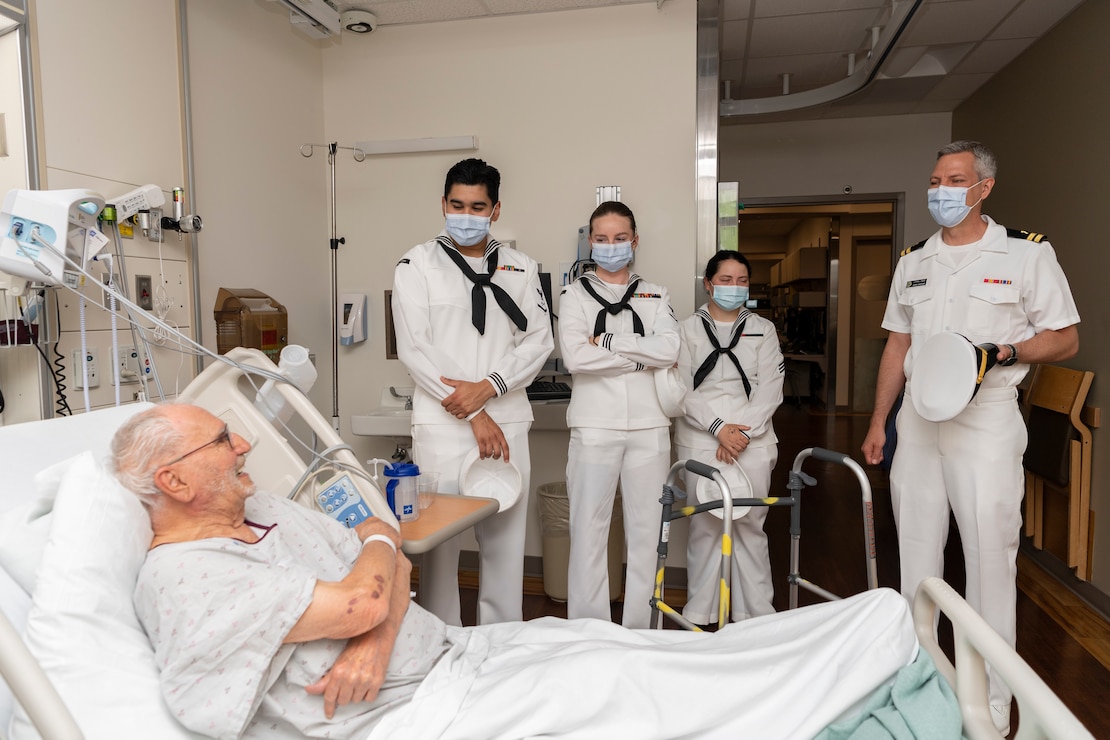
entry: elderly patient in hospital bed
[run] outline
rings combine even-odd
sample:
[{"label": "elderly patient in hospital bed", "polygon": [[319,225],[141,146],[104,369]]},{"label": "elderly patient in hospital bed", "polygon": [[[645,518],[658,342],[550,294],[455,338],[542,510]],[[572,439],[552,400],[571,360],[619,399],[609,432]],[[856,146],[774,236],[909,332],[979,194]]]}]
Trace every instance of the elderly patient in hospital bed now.
[{"label": "elderly patient in hospital bed", "polygon": [[410,566],[391,527],[371,519],[353,530],[285,499],[257,492],[242,467],[251,446],[208,412],[194,406],[168,405],[147,410],[124,424],[113,441],[113,464],[120,481],[139,496],[149,512],[154,537],[134,590],[135,609],[154,647],[163,695],[172,715],[192,731],[215,737],[439,737],[620,736],[635,732],[651,737],[732,735],[742,728],[765,737],[809,737],[850,709],[915,657],[917,647],[905,602],[891,592],[875,592],[793,614],[731,626],[714,635],[669,631],[631,631],[604,622],[550,620],[473,628],[450,628],[408,599]]}]

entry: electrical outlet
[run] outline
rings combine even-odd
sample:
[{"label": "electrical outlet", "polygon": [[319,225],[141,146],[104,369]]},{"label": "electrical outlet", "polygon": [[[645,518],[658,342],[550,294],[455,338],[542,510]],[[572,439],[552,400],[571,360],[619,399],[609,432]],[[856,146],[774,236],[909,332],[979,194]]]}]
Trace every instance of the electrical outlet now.
[{"label": "electrical outlet", "polygon": [[161,221],[163,213],[161,208],[150,208],[150,227],[148,237],[149,241],[156,242],[162,242],[162,236]]},{"label": "electrical outlet", "polygon": [[135,293],[137,304],[146,311],[153,311],[152,278],[148,275],[135,275],[136,288]]},{"label": "electrical outlet", "polygon": [[86,372],[89,389],[99,387],[98,354],[97,348],[89,347],[82,363],[81,349],[74,350],[72,356],[73,360],[74,382],[76,389],[81,390],[85,388]]},{"label": "electrical outlet", "polygon": [[120,384],[131,384],[140,382],[140,374],[143,370],[138,351],[132,346],[117,348],[116,372],[113,376],[112,381],[114,386],[118,377]]}]

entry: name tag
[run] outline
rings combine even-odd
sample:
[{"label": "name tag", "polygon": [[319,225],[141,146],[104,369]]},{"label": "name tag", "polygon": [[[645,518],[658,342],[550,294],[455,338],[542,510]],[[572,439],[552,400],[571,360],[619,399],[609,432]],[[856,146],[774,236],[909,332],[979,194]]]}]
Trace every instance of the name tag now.
[{"label": "name tag", "polygon": [[906,288],[919,287],[925,286],[927,282],[927,279],[918,279],[906,282]]}]

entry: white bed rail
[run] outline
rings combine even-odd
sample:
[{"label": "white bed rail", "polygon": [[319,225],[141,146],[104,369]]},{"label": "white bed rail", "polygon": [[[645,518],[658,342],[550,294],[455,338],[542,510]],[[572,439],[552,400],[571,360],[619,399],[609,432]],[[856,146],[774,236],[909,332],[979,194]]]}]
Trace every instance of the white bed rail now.
[{"label": "white bed rail", "polygon": [[[916,594],[913,613],[918,640],[932,657],[938,669],[955,691],[961,708],[966,736],[972,740],[983,738],[997,739],[999,735],[990,716],[986,663],[990,664],[1010,687],[1018,704],[1020,715],[1016,740],[1043,738],[1078,740],[1094,737],[1022,658],[945,581],[931,576],[923,581]],[[949,618],[953,626],[956,668],[941,649],[936,638],[935,619],[937,608]]]},{"label": "white bed rail", "polygon": [[[52,740],[81,740],[84,736],[54,686],[2,611],[0,609],[0,676],[12,678],[8,683],[14,697],[25,709],[29,718],[42,737]],[[0,726],[0,736],[7,729]]]},{"label": "white bed rail", "polygon": [[[259,488],[281,496],[287,494],[299,483],[306,470],[306,463],[294,448],[286,433],[279,432],[255,405],[256,387],[247,376],[252,367],[277,374],[279,368],[260,350],[237,347],[225,353],[236,365],[218,362],[209,366],[182,391],[176,401],[197,405],[227,422],[231,430],[247,439],[253,448],[247,458],[245,468]],[[333,450],[332,459],[350,470],[360,471],[350,479],[373,514],[394,526],[399,526],[382,493],[370,480],[358,459],[306,396],[291,383],[278,383],[274,388],[291,410],[294,417],[304,423],[324,447]],[[315,491],[310,483],[303,486],[297,501],[312,506]]]}]

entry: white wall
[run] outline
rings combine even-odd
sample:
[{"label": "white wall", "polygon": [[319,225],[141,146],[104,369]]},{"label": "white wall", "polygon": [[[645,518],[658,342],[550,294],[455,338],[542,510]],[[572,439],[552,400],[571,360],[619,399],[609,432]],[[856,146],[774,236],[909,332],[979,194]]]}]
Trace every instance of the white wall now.
[{"label": "white wall", "polygon": [[851,186],[853,197],[874,193],[906,193],[906,208],[903,240],[908,244],[915,243],[937,230],[926,209],[926,192],[937,149],[951,140],[951,113],[781,123],[730,125],[720,127],[720,181],[739,181],[740,199],[762,197],[826,196],[840,198],[846,186]]},{"label": "white wall", "polygon": [[[477,134],[479,151],[373,157],[360,164],[345,158],[338,168],[338,232],[348,240],[340,253],[342,289],[369,294],[371,339],[362,346],[343,348],[340,385],[345,433],[350,415],[377,406],[383,387],[412,384],[400,362],[384,358],[383,292],[391,287],[394,264],[408,247],[433,237],[442,227],[441,201],[445,171],[464,156],[482,157],[502,171],[501,217],[492,231],[497,238],[510,239],[553,272],[576,255],[577,232],[596,204],[596,185],[622,185],[622,198],[635,211],[642,240],[636,269],[646,277],[670,285],[676,306],[688,306],[694,266],[695,2],[668,2],[660,12],[651,4],[378,29],[369,37],[346,36],[324,53],[325,107],[328,137],[339,142]],[[565,479],[567,433],[533,434],[533,486]],[[366,455],[389,456],[392,445],[348,436]],[[528,554],[539,554],[538,516],[532,515]]]},{"label": "white wall", "polygon": [[206,222],[199,241],[201,336],[205,346],[216,351],[214,311],[218,288],[256,288],[288,308],[289,343],[304,345],[315,353],[321,377],[310,396],[326,417],[331,415],[329,277],[326,154],[318,151],[309,159],[298,153],[302,144],[325,142],[321,44],[293,30],[286,10],[276,3],[215,0],[188,0],[192,108],[198,211]]}]

